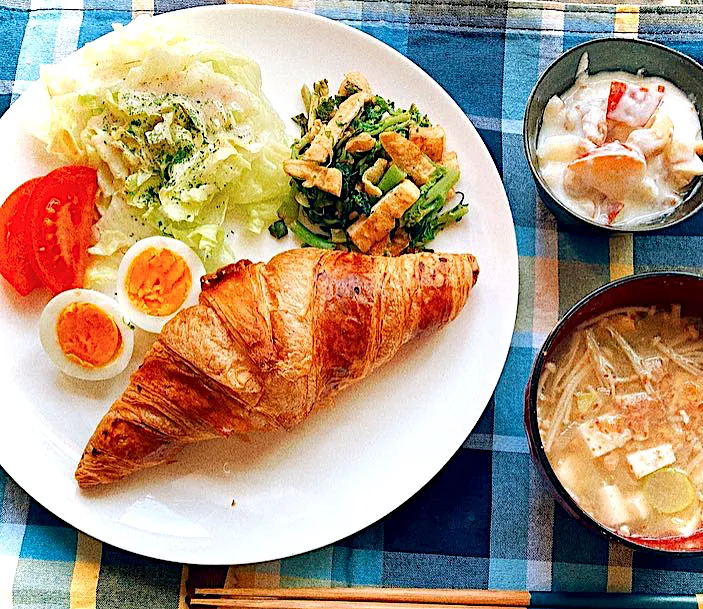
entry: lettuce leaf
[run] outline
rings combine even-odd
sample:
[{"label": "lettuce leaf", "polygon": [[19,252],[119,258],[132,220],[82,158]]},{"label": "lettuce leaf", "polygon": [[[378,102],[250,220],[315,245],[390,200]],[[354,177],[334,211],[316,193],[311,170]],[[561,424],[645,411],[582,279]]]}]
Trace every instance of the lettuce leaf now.
[{"label": "lettuce leaf", "polygon": [[156,233],[181,239],[199,253],[208,271],[234,259],[225,242],[226,224],[231,221],[241,222],[249,230],[259,234],[275,217],[278,204],[288,191],[288,179],[281,168],[290,151],[284,125],[262,92],[259,66],[251,59],[230,53],[224,46],[174,30],[142,16],[124,28],[118,25],[113,33],[93,43],[63,63],[42,68],[42,78],[49,96],[50,123],[44,136],[48,150],[69,162],[95,166],[103,199],[99,202],[100,219],[96,225],[96,243],[91,249],[94,264],[112,268],[114,257],[139,239]]}]

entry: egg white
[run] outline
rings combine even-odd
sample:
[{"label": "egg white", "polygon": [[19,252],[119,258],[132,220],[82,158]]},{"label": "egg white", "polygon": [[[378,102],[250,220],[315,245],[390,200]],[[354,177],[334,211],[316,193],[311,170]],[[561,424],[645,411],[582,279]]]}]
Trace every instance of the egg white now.
[{"label": "egg white", "polygon": [[[132,356],[134,341],[133,331],[123,319],[117,301],[97,291],[85,289],[72,289],[61,293],[54,297],[45,307],[39,321],[39,331],[41,344],[54,365],[67,375],[84,380],[103,380],[112,378],[122,372],[127,366]],[[116,358],[104,366],[92,368],[83,366],[67,357],[60,346],[57,333],[57,323],[60,313],[69,305],[74,303],[88,303],[96,306],[113,319],[121,336],[121,349]]]},{"label": "egg white", "polygon": [[[206,272],[200,259],[195,252],[182,242],[168,237],[155,236],[140,240],[127,251],[120,264],[117,275],[117,299],[124,315],[132,323],[145,331],[153,333],[159,333],[165,324],[181,310],[197,304],[200,292],[200,279]],[[184,260],[191,273],[191,287],[184,302],[174,313],[164,316],[151,315],[140,310],[132,303],[129,297],[126,284],[127,277],[130,266],[137,256],[149,248],[164,249],[169,250]]]}]

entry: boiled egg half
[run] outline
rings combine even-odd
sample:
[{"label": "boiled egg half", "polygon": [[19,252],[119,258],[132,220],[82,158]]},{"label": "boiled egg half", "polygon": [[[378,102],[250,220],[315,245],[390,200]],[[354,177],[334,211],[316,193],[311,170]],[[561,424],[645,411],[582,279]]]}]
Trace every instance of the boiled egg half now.
[{"label": "boiled egg half", "polygon": [[72,289],[58,294],[46,305],[40,318],[39,327],[42,346],[55,366],[68,375],[85,380],[104,380],[114,377],[125,369],[131,358],[133,350],[133,331],[123,319],[117,301],[101,293],[85,289]]},{"label": "boiled egg half", "polygon": [[140,240],[127,251],[119,266],[117,278],[117,299],[125,317],[137,326],[149,332],[156,333],[160,332],[166,322],[182,309],[197,304],[200,291],[200,278],[206,273],[203,265],[196,253],[183,243],[173,238],[157,236]]}]

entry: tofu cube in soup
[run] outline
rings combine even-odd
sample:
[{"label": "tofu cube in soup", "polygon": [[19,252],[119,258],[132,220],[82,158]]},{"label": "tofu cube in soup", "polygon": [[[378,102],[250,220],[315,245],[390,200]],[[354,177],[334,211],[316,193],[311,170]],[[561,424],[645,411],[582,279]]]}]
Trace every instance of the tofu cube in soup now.
[{"label": "tofu cube in soup", "polygon": [[641,520],[646,520],[651,514],[651,510],[648,502],[642,493],[637,493],[630,497],[629,503],[630,505],[630,512],[632,517]]},{"label": "tofu cube in soup", "polygon": [[663,444],[658,446],[629,453],[626,458],[636,478],[639,479],[659,469],[675,463],[676,458],[671,444]]},{"label": "tofu cube in soup", "polygon": [[581,461],[578,455],[572,454],[559,461],[555,466],[555,471],[559,479],[565,484],[572,486],[576,485],[582,473],[581,469]]},{"label": "tofu cube in soup", "polygon": [[630,514],[627,503],[621,490],[616,485],[606,485],[599,488],[596,492],[596,500],[599,507],[600,520],[604,523],[612,527],[618,527],[628,522],[630,518]]},{"label": "tofu cube in soup", "polygon": [[631,431],[624,427],[624,421],[622,417],[617,415],[604,415],[581,424],[579,427],[580,436],[592,457],[600,457],[609,453],[618,448],[622,447],[631,439],[632,435]]}]

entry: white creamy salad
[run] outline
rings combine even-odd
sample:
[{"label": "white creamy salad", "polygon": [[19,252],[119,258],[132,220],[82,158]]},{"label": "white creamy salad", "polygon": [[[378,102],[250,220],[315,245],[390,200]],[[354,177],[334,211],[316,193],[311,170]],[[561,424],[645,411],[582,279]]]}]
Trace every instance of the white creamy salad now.
[{"label": "white creamy salad", "polygon": [[697,155],[703,151],[699,116],[690,97],[666,79],[620,72],[588,73],[588,57],[585,52],[580,61],[575,84],[562,95],[552,97],[546,106],[538,139],[539,171],[557,199],[577,214],[605,225],[622,226],[638,224],[669,213],[682,201],[687,188],[695,177],[703,175],[703,162]]}]

